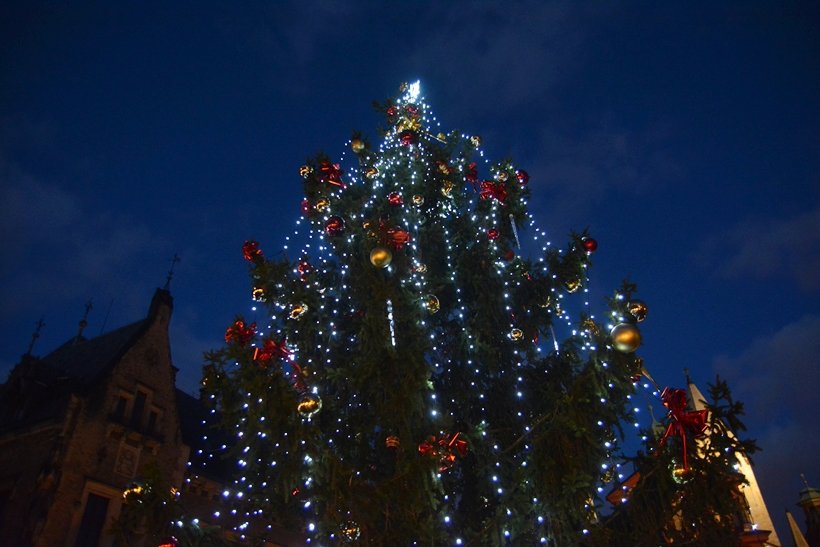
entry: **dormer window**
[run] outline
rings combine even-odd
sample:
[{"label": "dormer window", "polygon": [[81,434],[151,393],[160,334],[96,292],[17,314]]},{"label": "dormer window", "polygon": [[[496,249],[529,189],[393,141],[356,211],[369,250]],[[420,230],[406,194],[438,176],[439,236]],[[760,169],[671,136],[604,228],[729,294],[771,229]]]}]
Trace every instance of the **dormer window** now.
[{"label": "dormer window", "polygon": [[119,421],[123,421],[125,417],[126,409],[128,402],[128,398],[120,394],[117,399],[114,410],[113,414],[113,418]]},{"label": "dormer window", "polygon": [[134,400],[131,417],[131,426],[135,429],[141,429],[143,414],[145,410],[148,394],[138,389]]}]

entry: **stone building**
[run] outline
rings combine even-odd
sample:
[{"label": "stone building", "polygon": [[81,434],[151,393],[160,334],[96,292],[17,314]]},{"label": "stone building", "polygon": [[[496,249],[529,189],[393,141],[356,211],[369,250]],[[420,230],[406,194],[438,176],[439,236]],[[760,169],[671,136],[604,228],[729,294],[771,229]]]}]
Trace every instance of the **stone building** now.
[{"label": "stone building", "polygon": [[124,490],[148,463],[156,464],[170,484],[182,484],[190,449],[183,441],[177,407],[176,372],[171,360],[168,327],[172,311],[172,299],[168,291],[157,289],[146,318],[87,341],[80,334],[43,358],[25,355],[0,388],[0,545],[70,546],[111,545],[112,537],[104,532],[120,510]]}]

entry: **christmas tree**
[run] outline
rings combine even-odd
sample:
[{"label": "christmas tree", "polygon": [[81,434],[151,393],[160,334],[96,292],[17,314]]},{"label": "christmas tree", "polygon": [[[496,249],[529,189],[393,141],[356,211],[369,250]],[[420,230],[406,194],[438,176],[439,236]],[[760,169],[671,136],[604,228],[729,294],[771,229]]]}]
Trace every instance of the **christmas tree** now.
[{"label": "christmas tree", "polygon": [[[415,545],[566,545],[611,541],[615,530],[624,537],[632,530],[620,511],[613,520],[601,518],[599,495],[624,476],[618,469],[623,423],[636,432],[634,394],[644,366],[636,352],[642,341],[637,324],[646,317],[647,306],[634,298],[635,287],[627,283],[613,294],[601,320],[595,317],[587,300],[587,272],[597,243],[588,233],[572,234],[565,247],[553,248],[528,212],[529,174],[511,161],[491,163],[483,157],[480,137],[442,130],[415,84],[403,85],[397,97],[377,106],[387,123],[377,146],[358,133],[349,140],[350,151],[337,160],[321,153],[300,168],[305,195],[298,231],[288,240],[303,246],[280,259],[267,257],[256,241],[247,241],[242,250],[249,263],[257,320],[240,317],[227,329],[225,348],[208,353],[203,379],[204,393],[233,441],[226,446],[227,457],[236,460],[237,478],[229,496],[238,504],[239,533],[262,537],[272,525],[303,531],[310,544]],[[683,439],[704,433],[705,415],[669,429],[663,437],[665,459],[650,456],[650,465],[665,469]],[[673,514],[675,489],[658,496],[665,517]],[[671,423],[679,423],[682,409],[669,406]],[[691,441],[683,453],[697,454],[698,444]]]}]

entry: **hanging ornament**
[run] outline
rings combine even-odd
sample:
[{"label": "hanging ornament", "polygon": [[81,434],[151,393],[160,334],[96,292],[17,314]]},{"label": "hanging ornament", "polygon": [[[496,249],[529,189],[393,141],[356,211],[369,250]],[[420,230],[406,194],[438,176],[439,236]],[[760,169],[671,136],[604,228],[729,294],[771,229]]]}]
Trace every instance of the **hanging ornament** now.
[{"label": "hanging ornament", "polygon": [[345,225],[344,221],[341,217],[337,216],[332,216],[325,222],[325,231],[328,236],[337,236],[342,234],[345,229]]},{"label": "hanging ornament", "polygon": [[173,536],[166,536],[158,545],[158,547],[178,547],[179,543],[177,538]]},{"label": "hanging ornament", "polygon": [[271,360],[281,358],[286,358],[291,354],[284,341],[278,342],[271,339],[266,339],[263,343],[262,347],[256,347],[254,351],[253,360],[260,366],[265,367]]},{"label": "hanging ornament", "polygon": [[349,543],[355,541],[360,537],[361,531],[359,526],[354,520],[349,520],[340,525],[339,532],[342,539],[345,543]]},{"label": "hanging ornament", "polygon": [[411,236],[408,231],[397,228],[391,228],[383,229],[383,239],[396,250],[400,250],[411,240]]},{"label": "hanging ornament", "polygon": [[365,172],[365,176],[370,179],[372,179],[378,176],[379,170],[375,167],[369,167]]},{"label": "hanging ornament", "polygon": [[400,441],[399,436],[391,435],[386,437],[385,441],[385,445],[388,449],[395,450],[400,448]]},{"label": "hanging ornament", "polygon": [[400,192],[391,192],[388,196],[388,201],[391,206],[398,206],[403,205],[403,198]]},{"label": "hanging ornament", "polygon": [[263,288],[259,287],[254,287],[252,291],[252,300],[258,302],[266,302],[265,292]]},{"label": "hanging ornament", "polygon": [[487,234],[489,239],[492,240],[496,240],[500,237],[500,233],[496,228],[492,228],[488,230]]},{"label": "hanging ornament", "polygon": [[416,143],[417,138],[417,134],[413,131],[407,130],[399,133],[400,143],[405,146],[410,146]]},{"label": "hanging ornament", "polygon": [[396,107],[394,106],[389,106],[386,111],[387,115],[391,117],[396,115],[397,111]]},{"label": "hanging ornament", "polygon": [[256,322],[246,326],[243,320],[237,319],[234,323],[226,329],[225,338],[226,343],[236,343],[237,345],[244,346],[248,344],[253,337],[256,331]]},{"label": "hanging ornament", "polygon": [[262,252],[259,248],[259,243],[254,240],[248,240],[244,242],[242,249],[244,258],[249,261],[253,262],[257,262],[261,261],[264,257]]},{"label": "hanging ornament", "polygon": [[569,293],[573,293],[577,291],[581,286],[581,280],[578,278],[569,278],[563,281],[564,289]]},{"label": "hanging ornament", "polygon": [[417,206],[419,206],[423,205],[424,201],[424,196],[420,194],[416,194],[412,196],[412,203]]},{"label": "hanging ornament", "polygon": [[500,170],[495,175],[495,180],[501,183],[507,182],[508,178],[508,174],[506,171]]},{"label": "hanging ornament", "polygon": [[590,237],[583,237],[582,240],[582,244],[584,248],[588,253],[592,253],[597,249],[598,245],[597,241]]},{"label": "hanging ornament", "polygon": [[451,168],[446,162],[438,160],[440,161],[436,161],[436,165],[438,170],[441,174],[448,175],[451,173]]},{"label": "hanging ornament", "polygon": [[509,334],[509,338],[514,341],[518,341],[522,339],[523,337],[523,332],[521,329],[517,328],[512,328]]},{"label": "hanging ornament", "polygon": [[547,295],[537,304],[542,308],[549,308],[552,303],[552,299],[551,295]]},{"label": "hanging ornament", "polygon": [[479,136],[471,136],[470,139],[470,143],[476,148],[480,147],[481,145],[481,137]]},{"label": "hanging ornament", "polygon": [[365,144],[362,140],[358,138],[354,138],[351,142],[351,148],[353,152],[358,154],[358,153],[362,152],[365,148]]},{"label": "hanging ornament", "polygon": [[423,304],[426,309],[432,314],[437,313],[440,309],[440,303],[437,297],[433,294],[429,294],[423,298]]},{"label": "hanging ornament", "polygon": [[418,108],[415,104],[409,103],[404,106],[405,111],[411,115],[411,117],[417,117],[418,115]]},{"label": "hanging ornament", "polygon": [[323,161],[320,165],[321,179],[327,183],[344,189],[347,186],[341,181],[342,172],[339,163],[334,164],[328,161]]},{"label": "hanging ornament", "polygon": [[615,349],[624,353],[631,353],[636,351],[641,344],[641,336],[640,332],[635,325],[628,323],[620,323],[611,330],[610,335]]},{"label": "hanging ornament", "polygon": [[385,268],[390,265],[392,258],[392,252],[387,248],[380,246],[376,246],[370,253],[370,261],[372,265],[378,268]]},{"label": "hanging ornament", "polygon": [[635,322],[641,322],[645,320],[648,312],[648,308],[646,304],[642,301],[638,300],[630,300],[627,305],[627,311],[632,317]]},{"label": "hanging ornament", "polygon": [[297,411],[303,418],[307,419],[318,413],[322,406],[322,401],[318,395],[307,393],[302,396],[297,405]]},{"label": "hanging ornament", "polygon": [[446,143],[446,136],[444,133],[440,132],[436,135],[436,139],[441,142],[444,143]]},{"label": "hanging ornament", "polygon": [[398,131],[418,131],[421,127],[421,123],[417,118],[411,117],[401,116],[396,126]]},{"label": "hanging ornament", "polygon": [[452,196],[452,191],[455,185],[451,181],[447,180],[442,182],[441,193],[444,197],[451,198]]},{"label": "hanging ornament", "polygon": [[418,273],[425,273],[427,272],[427,268],[426,264],[420,262],[416,262],[412,267],[412,271]]},{"label": "hanging ornament", "polygon": [[299,170],[299,174],[305,179],[307,179],[314,171],[313,167],[309,165],[305,164],[307,165],[302,165]]},{"label": "hanging ornament", "polygon": [[305,282],[308,274],[314,269],[307,259],[300,259],[297,265],[297,271],[300,275],[300,279]]},{"label": "hanging ornament", "polygon": [[663,447],[671,435],[681,438],[682,450],[682,466],[683,470],[689,470],[687,446],[687,433],[697,437],[702,436],[707,430],[708,410],[687,411],[687,399],[685,390],[666,387],[661,394],[662,403],[669,411],[669,423],[659,443],[659,448]]},{"label": "hanging ornament", "polygon": [[292,308],[289,315],[291,319],[300,319],[307,311],[309,309],[307,304],[301,302]]},{"label": "hanging ornament", "polygon": [[444,434],[438,439],[434,436],[430,436],[418,446],[419,455],[430,457],[438,461],[439,465],[439,472],[444,472],[451,468],[456,459],[456,456],[465,457],[468,451],[468,445],[466,441],[460,438],[461,433],[456,433],[452,435]]},{"label": "hanging ornament", "polygon": [[472,162],[464,168],[464,176],[466,181],[474,185],[476,184],[478,179],[477,170],[477,162]]},{"label": "hanging ornament", "polygon": [[516,176],[519,182],[522,186],[526,186],[528,183],[530,178],[528,173],[524,170],[517,170],[516,172]]},{"label": "hanging ornament", "polygon": [[690,468],[686,468],[681,465],[675,464],[672,469],[672,476],[674,481],[678,484],[682,485],[687,483],[691,481],[694,476],[694,471]]},{"label": "hanging ornament", "polygon": [[325,198],[320,198],[313,207],[319,212],[324,212],[328,210],[330,206],[330,202],[329,199]]}]

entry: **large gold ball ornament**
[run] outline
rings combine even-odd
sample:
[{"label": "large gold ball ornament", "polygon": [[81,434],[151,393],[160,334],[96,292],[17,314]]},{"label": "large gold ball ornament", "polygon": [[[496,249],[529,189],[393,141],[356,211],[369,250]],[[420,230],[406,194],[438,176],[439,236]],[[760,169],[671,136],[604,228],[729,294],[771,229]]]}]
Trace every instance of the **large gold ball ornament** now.
[{"label": "large gold ball ornament", "polygon": [[509,334],[509,338],[514,341],[518,341],[522,339],[523,337],[523,332],[521,329],[517,328],[512,328]]},{"label": "large gold ball ornament", "polygon": [[361,139],[355,138],[351,140],[351,148],[353,152],[358,153],[362,152],[365,148],[365,144]]},{"label": "large gold ball ornament", "polygon": [[360,536],[361,532],[360,527],[354,520],[349,520],[340,525],[339,533],[344,542],[349,543],[357,540]]},{"label": "large gold ball ornament", "polygon": [[445,197],[449,198],[452,197],[452,191],[454,187],[454,183],[446,179],[442,184],[441,190],[441,194]]},{"label": "large gold ball ornament", "polygon": [[648,312],[648,308],[646,304],[642,301],[638,300],[630,300],[627,305],[627,310],[628,312],[636,322],[641,322],[645,320]]},{"label": "large gold ball ornament", "polygon": [[299,170],[300,175],[305,179],[309,177],[309,175],[313,172],[313,168],[309,165],[302,165]]},{"label": "large gold ball ornament", "polygon": [[308,305],[303,303],[298,304],[292,308],[289,315],[291,319],[298,319],[302,317],[306,313],[308,309]]},{"label": "large gold ball ornament", "polygon": [[577,278],[570,278],[563,282],[564,289],[569,293],[574,293],[580,288],[581,284],[581,280]]},{"label": "large gold ball ornament", "polygon": [[637,350],[641,343],[641,333],[635,325],[628,323],[622,323],[617,325],[611,330],[610,335],[614,348],[622,353],[631,353]]},{"label": "large gold ball ornament", "polygon": [[419,206],[423,205],[424,201],[424,196],[420,194],[416,194],[412,196],[412,203],[417,206]]},{"label": "large gold ball ornament", "polygon": [[435,295],[430,294],[423,298],[423,303],[424,307],[432,314],[437,313],[440,309],[440,303],[438,299]]},{"label": "large gold ball ornament", "polygon": [[320,410],[322,406],[321,398],[318,395],[307,393],[300,399],[297,405],[297,412],[304,418],[310,418]]},{"label": "large gold ball ornament", "polygon": [[370,261],[372,265],[378,268],[385,268],[390,265],[392,258],[392,253],[389,249],[385,247],[377,246],[370,253]]},{"label": "large gold ball ornament", "polygon": [[316,203],[314,207],[317,211],[322,212],[324,212],[328,210],[330,206],[330,201],[326,198],[320,198]]}]

